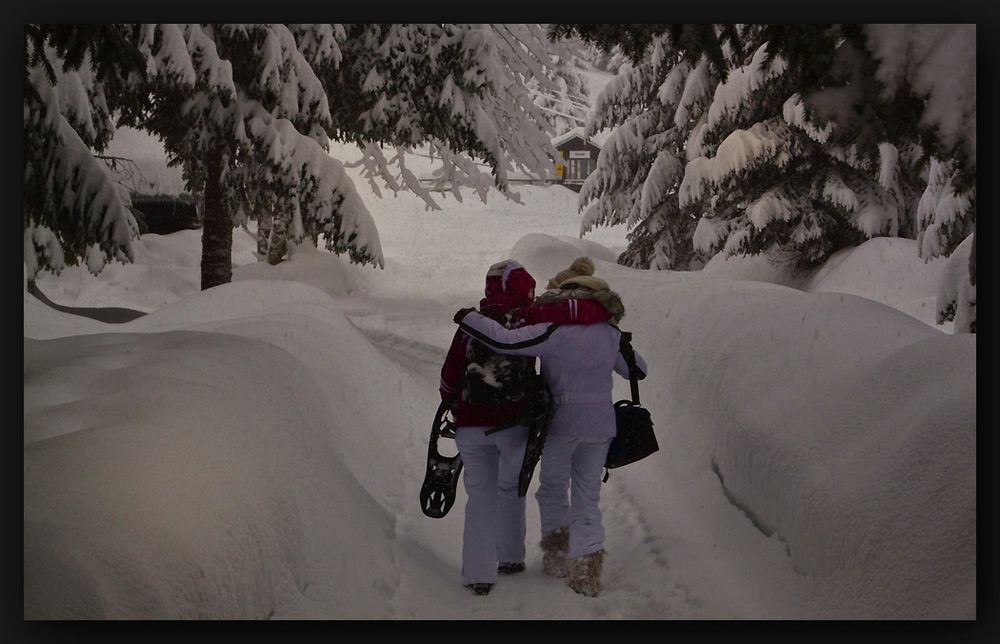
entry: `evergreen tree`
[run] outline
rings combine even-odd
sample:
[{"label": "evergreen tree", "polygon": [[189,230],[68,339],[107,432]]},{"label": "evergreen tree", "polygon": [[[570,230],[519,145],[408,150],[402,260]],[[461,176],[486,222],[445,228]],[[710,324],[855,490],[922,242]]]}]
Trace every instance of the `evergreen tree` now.
[{"label": "evergreen tree", "polygon": [[[431,209],[438,207],[430,190],[449,190],[460,200],[462,187],[472,187],[483,201],[492,186],[510,196],[507,178],[516,168],[535,176],[550,176],[558,153],[549,141],[555,132],[546,112],[535,100],[539,93],[558,94],[574,89],[570,49],[549,47],[541,25],[402,24],[398,25],[347,25],[341,47],[343,62],[323,76],[323,84],[338,98],[333,107],[334,127],[330,137],[357,143],[364,150],[360,165],[377,194],[376,178],[393,192],[408,189],[419,195]],[[428,189],[406,165],[406,156],[419,147],[437,160],[434,185]],[[490,174],[484,173],[477,160],[486,162]],[[386,148],[395,153],[388,159]]]},{"label": "evergreen tree", "polygon": [[[925,257],[954,248],[974,216],[974,31],[963,25],[586,25],[559,25],[554,35],[576,34],[607,49],[620,43],[642,67],[642,53],[663,35],[680,57],[677,67],[702,57],[720,72],[709,107],[684,143],[687,160],[678,190],[678,211],[662,220],[676,222],[686,214],[699,219],[690,241],[699,252],[756,253],[779,247],[795,250],[804,265],[819,263],[837,249],[876,235],[920,236]],[[677,239],[689,231],[679,224],[663,225],[651,212],[609,219],[607,213],[636,204],[639,184],[646,184],[653,150],[645,150],[643,158],[628,156],[637,146],[609,145],[599,161],[599,169],[620,165],[618,176],[632,185],[610,182],[599,174],[581,194],[581,205],[598,200],[584,217],[583,230],[594,222],[635,222],[629,248],[619,261],[659,267],[676,267]],[[661,111],[663,106],[648,97],[663,76],[650,75],[646,84],[631,84],[636,123],[640,113]],[[592,127],[625,123],[600,114],[608,110],[599,104]],[[928,155],[945,159],[925,183]],[[662,141],[663,151],[678,159],[676,148]]]},{"label": "evergreen tree", "polygon": [[[580,198],[581,208],[586,208],[581,225],[581,235],[597,225],[625,224],[630,227],[629,247],[619,258],[620,263],[637,267],[653,267],[659,269],[687,269],[701,260],[690,242],[698,219],[680,209],[677,195],[687,158],[688,141],[701,121],[710,101],[712,88],[719,83],[723,69],[718,67],[704,54],[695,55],[682,44],[690,38],[684,34],[667,31],[653,37],[651,55],[626,68],[610,81],[598,98],[587,132],[591,135],[603,129],[614,128],[598,159],[597,167],[584,184]],[[723,60],[734,53],[727,43]]]},{"label": "evergreen tree", "polygon": [[561,43],[560,50],[553,58],[555,65],[550,77],[556,84],[555,88],[541,87],[539,81],[530,77],[527,82],[527,86],[535,96],[535,101],[543,110],[549,123],[558,135],[586,126],[591,106],[587,85],[580,71],[587,66],[584,48],[580,42],[575,40],[566,40]]},{"label": "evergreen tree", "polygon": [[[181,164],[189,190],[204,195],[202,289],[231,280],[232,230],[238,214],[265,212],[272,217],[281,241],[268,250],[272,261],[284,254],[285,232],[295,242],[324,233],[328,250],[348,254],[353,262],[383,265],[375,225],[340,163],[326,154],[327,130],[332,124],[327,95],[310,62],[303,55],[291,30],[283,25],[143,25],[139,47],[150,63],[149,108],[134,124],[160,135],[168,152]],[[336,55],[333,47],[323,47],[324,38],[332,38],[333,30],[303,29],[299,31],[319,65]]]},{"label": "evergreen tree", "polygon": [[42,269],[58,273],[64,266],[84,262],[91,272],[98,273],[109,260],[132,261],[131,239],[138,236],[138,227],[130,212],[127,192],[119,190],[107,167],[94,157],[92,150],[103,151],[114,133],[113,112],[133,107],[137,98],[135,90],[144,72],[143,60],[130,39],[136,27],[123,25],[25,25],[25,43],[23,143],[24,166],[23,205],[24,261],[29,281]]},{"label": "evergreen tree", "polygon": [[[363,164],[369,181],[379,178],[392,189],[412,189],[434,208],[435,201],[405,164],[406,154],[421,144],[440,160],[436,187],[449,187],[458,199],[463,187],[472,186],[483,200],[493,185],[509,196],[507,176],[515,168],[546,177],[559,155],[550,142],[552,127],[530,91],[565,92],[566,65],[546,47],[543,28],[535,25],[138,25],[112,28],[133,55],[133,67],[113,77],[121,90],[115,101],[128,107],[119,111],[118,122],[158,134],[175,163],[181,165],[189,191],[204,195],[202,289],[230,280],[232,227],[247,217],[261,217],[270,239],[258,245],[275,261],[284,253],[282,241],[324,237],[329,250],[348,253],[353,261],[383,265],[375,225],[340,164],[326,153],[328,139],[354,141],[364,148]],[[28,268],[61,265],[62,239],[82,219],[105,222],[86,229],[102,231],[106,252],[126,261],[130,257],[128,212],[88,148],[70,137],[73,167],[87,167],[91,183],[70,185],[65,165],[66,151],[26,164],[26,243],[41,260]],[[29,33],[25,50],[36,62],[26,68],[25,136],[42,151],[60,139],[56,82],[37,71],[44,56]],[[54,173],[66,186],[64,216],[49,227],[34,226],[45,209],[28,202],[40,198]],[[80,26],[67,26],[68,39],[80,38]],[[383,146],[395,146],[396,156],[388,162]],[[487,162],[492,178],[478,167],[478,159]],[[80,198],[80,189],[101,195]],[[73,255],[83,254],[74,240]]]},{"label": "evergreen tree", "polygon": [[[722,249],[728,254],[756,254],[778,248],[795,252],[801,266],[815,266],[840,249],[879,235],[897,236],[912,231],[913,212],[918,192],[921,152],[912,141],[881,142],[874,150],[865,149],[865,141],[833,137],[837,123],[819,118],[802,97],[803,91],[813,99],[822,91],[824,108],[839,100],[835,94],[849,87],[852,93],[866,76],[843,62],[858,59],[853,45],[838,28],[808,25],[783,30],[784,42],[775,40],[775,28],[750,26],[741,30],[744,43],[753,49],[748,63],[731,71],[717,88],[698,137],[699,147],[691,150],[680,190],[680,205],[701,217],[694,241],[697,248],[710,254]],[[783,52],[769,55],[773,46]]]}]

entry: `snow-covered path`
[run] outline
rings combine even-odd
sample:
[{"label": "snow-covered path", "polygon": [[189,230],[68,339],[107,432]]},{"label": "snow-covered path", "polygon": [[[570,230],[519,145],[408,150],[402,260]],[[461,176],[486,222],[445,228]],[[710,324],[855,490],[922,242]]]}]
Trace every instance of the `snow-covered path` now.
[{"label": "snow-covered path", "polygon": [[[410,579],[401,573],[398,595],[392,602],[407,608],[395,617],[504,619],[516,614],[528,619],[575,618],[641,619],[653,614],[666,618],[695,618],[701,602],[692,597],[670,577],[669,557],[618,476],[613,476],[605,487],[601,502],[610,550],[605,569],[606,592],[593,601],[582,601],[560,581],[541,574],[540,528],[537,504],[533,501],[534,483],[528,493],[526,556],[529,569],[517,576],[501,577],[488,603],[474,597],[469,599],[467,591],[455,588],[460,566],[462,523],[465,495],[461,485],[455,507],[444,519],[434,520],[423,515],[416,500],[422,482],[431,417],[437,403],[437,386],[447,344],[432,344],[424,340],[429,327],[439,328],[439,320],[448,319],[453,311],[442,306],[414,307],[410,315],[401,315],[398,303],[381,301],[384,311],[358,309],[347,316],[384,355],[421,385],[410,394],[416,400],[402,399],[397,402],[416,413],[415,424],[406,444],[406,472],[401,514],[395,524],[400,549],[408,561],[430,558],[445,583],[444,594],[422,607],[418,599],[428,595],[426,565],[416,566]],[[441,448],[454,454],[454,444],[446,441]],[[610,544],[622,546],[617,552]]]}]

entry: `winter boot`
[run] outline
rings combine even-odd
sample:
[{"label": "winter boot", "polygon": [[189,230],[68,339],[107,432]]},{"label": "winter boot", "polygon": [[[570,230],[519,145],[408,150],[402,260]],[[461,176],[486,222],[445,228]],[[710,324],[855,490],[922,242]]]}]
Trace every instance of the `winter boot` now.
[{"label": "winter boot", "polygon": [[478,596],[485,595],[489,594],[492,588],[493,584],[489,583],[473,583],[471,584],[467,584],[466,587],[470,588],[474,594]]},{"label": "winter boot", "polygon": [[569,534],[567,525],[561,527],[543,536],[540,544],[543,551],[543,571],[547,575],[559,578],[567,577],[569,573],[566,560],[569,547]]},{"label": "winter boot", "polygon": [[497,569],[498,573],[506,575],[514,574],[522,572],[525,570],[525,564],[522,562],[513,563],[507,562],[499,562]]},{"label": "winter boot", "polygon": [[597,596],[601,589],[600,581],[603,563],[604,549],[568,561],[570,577],[568,583],[571,589],[580,594],[592,597]]}]

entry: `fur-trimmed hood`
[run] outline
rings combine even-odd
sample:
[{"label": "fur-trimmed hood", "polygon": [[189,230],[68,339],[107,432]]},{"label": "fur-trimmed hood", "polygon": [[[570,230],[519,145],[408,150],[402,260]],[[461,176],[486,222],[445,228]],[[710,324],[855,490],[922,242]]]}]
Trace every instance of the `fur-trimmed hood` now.
[{"label": "fur-trimmed hood", "polygon": [[595,299],[610,313],[610,322],[617,325],[625,314],[625,308],[619,295],[610,289],[593,290],[584,288],[566,288],[566,289],[546,291],[535,299],[536,304],[550,303],[568,299]]}]

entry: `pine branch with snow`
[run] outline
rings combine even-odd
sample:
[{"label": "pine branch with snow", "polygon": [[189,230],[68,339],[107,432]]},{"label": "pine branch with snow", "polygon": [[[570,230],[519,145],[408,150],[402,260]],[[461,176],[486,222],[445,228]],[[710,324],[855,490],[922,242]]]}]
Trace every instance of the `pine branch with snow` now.
[{"label": "pine branch with snow", "polygon": [[[331,94],[340,97],[333,108],[335,124],[333,138],[355,142],[364,150],[361,164],[369,181],[378,181],[391,190],[412,189],[432,208],[436,207],[432,195],[406,175],[405,155],[422,148],[439,160],[435,175],[449,182],[448,188],[457,191],[470,187],[484,200],[490,185],[507,194],[509,174],[517,170],[539,177],[551,176],[557,152],[549,140],[554,133],[547,108],[535,102],[540,92],[567,97],[578,83],[569,61],[573,55],[544,43],[544,31],[537,25],[500,25],[422,24],[414,25],[346,25],[346,40],[340,44],[344,63],[322,80]],[[388,158],[383,149],[398,152]]]},{"label": "pine branch with snow", "polygon": [[[838,249],[875,236],[913,234],[912,213],[919,168],[909,140],[884,141],[869,154],[850,132],[840,133],[839,123],[814,109],[815,97],[808,101],[801,92],[809,90],[817,71],[803,62],[800,47],[830,47],[823,55],[836,59],[837,47],[823,42],[834,40],[839,32],[819,26],[783,36],[776,47],[766,41],[759,44],[746,64],[730,71],[725,81],[717,86],[705,124],[688,147],[689,159],[680,191],[681,206],[698,209],[707,217],[718,218],[720,210],[735,221],[725,227],[706,224],[699,237],[701,252],[724,251],[728,254],[755,254],[779,247],[797,251],[802,266],[816,265]],[[747,28],[748,44],[761,37],[775,37],[775,28]],[[832,101],[841,79],[830,74],[825,96]],[[724,229],[729,237],[721,240],[716,234]]]},{"label": "pine branch with snow", "polygon": [[975,189],[963,190],[956,185],[959,178],[954,162],[943,162],[935,158],[931,160],[926,189],[920,199],[917,210],[918,240],[918,251],[925,260],[951,255],[960,242],[968,237],[974,225],[975,201]]},{"label": "pine branch with snow", "polygon": [[633,228],[629,235],[629,248],[618,260],[628,265],[661,269],[689,268],[698,253],[690,242],[698,219],[684,209],[678,198],[688,144],[694,130],[700,126],[710,98],[710,90],[720,78],[704,57],[691,64],[684,52],[677,49],[667,35],[654,39],[652,53],[648,59],[625,69],[607,84],[597,101],[587,130],[589,134],[607,128],[615,128],[599,155],[597,167],[584,184],[580,196],[581,209],[585,209],[581,225],[581,234],[595,226],[623,224]]},{"label": "pine branch with snow", "polygon": [[64,25],[29,25],[25,28],[23,225],[24,235],[24,259],[29,279],[44,269],[59,272],[64,266],[85,263],[91,272],[99,272],[108,261],[132,261],[131,240],[138,236],[138,226],[129,209],[130,204],[106,165],[95,157],[94,150],[103,150],[113,133],[112,112],[130,108],[128,87],[135,84],[142,71],[137,52],[127,44],[132,28],[109,25],[76,27]]}]

